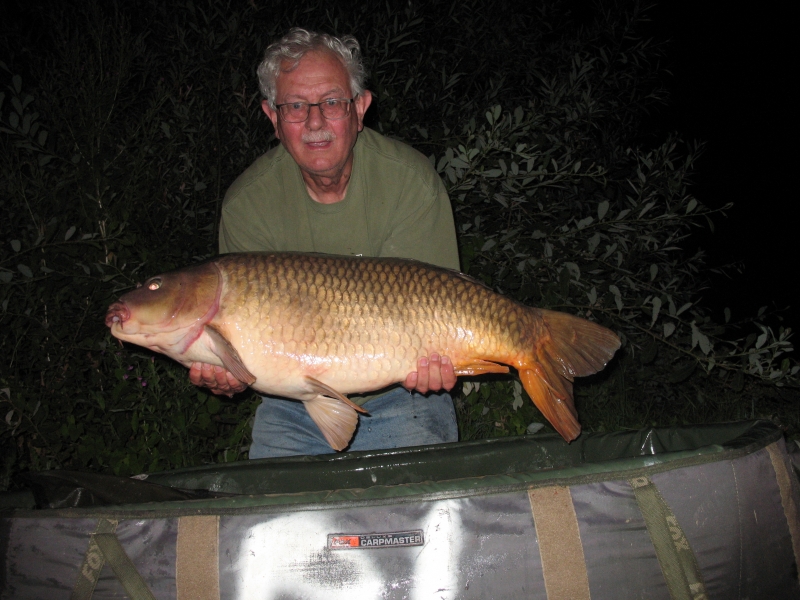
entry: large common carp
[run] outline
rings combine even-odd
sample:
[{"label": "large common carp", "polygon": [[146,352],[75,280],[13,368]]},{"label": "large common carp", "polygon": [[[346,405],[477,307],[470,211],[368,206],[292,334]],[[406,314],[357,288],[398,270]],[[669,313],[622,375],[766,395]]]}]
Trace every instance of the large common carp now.
[{"label": "large common carp", "polygon": [[346,394],[373,391],[404,380],[416,368],[417,360],[434,352],[451,357],[457,375],[509,372],[507,365],[515,366],[525,389],[543,414],[568,442],[581,433],[572,396],[573,377],[591,375],[604,367],[621,344],[619,338],[605,327],[567,314],[529,307],[496,293],[461,273],[410,260],[287,253],[226,254],[204,263],[153,277],[109,307],[105,320],[115,337],[163,353],[188,367],[195,361],[221,366],[259,392],[301,400],[331,446],[338,451],[347,447],[357,424],[359,407],[347,399]]}]

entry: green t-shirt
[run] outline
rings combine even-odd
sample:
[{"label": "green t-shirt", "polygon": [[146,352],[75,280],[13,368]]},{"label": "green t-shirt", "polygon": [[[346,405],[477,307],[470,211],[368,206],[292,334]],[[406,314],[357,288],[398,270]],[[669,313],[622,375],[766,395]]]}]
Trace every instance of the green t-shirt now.
[{"label": "green t-shirt", "polygon": [[444,185],[430,162],[420,153],[409,146],[366,128],[359,134],[354,150],[353,168],[345,199],[333,204],[319,204],[308,195],[299,167],[281,145],[258,158],[229,188],[223,204],[219,241],[220,253],[255,251],[297,251],[336,254],[411,258],[458,270],[459,265],[452,209]]},{"label": "green t-shirt", "polygon": [[[219,238],[220,253],[259,251],[286,251],[319,252],[331,254],[410,258],[458,270],[459,264],[452,209],[443,183],[428,159],[409,146],[366,128],[359,134],[354,150],[353,168],[345,199],[333,204],[319,204],[308,195],[299,167],[281,145],[258,158],[229,188],[223,204]],[[351,395],[353,401],[361,405],[378,394]]]}]

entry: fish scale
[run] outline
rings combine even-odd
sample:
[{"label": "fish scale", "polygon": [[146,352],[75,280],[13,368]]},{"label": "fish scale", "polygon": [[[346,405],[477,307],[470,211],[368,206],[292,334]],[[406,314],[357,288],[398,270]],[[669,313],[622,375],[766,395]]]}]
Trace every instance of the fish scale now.
[{"label": "fish scale", "polygon": [[581,432],[572,398],[572,379],[601,370],[619,347],[619,337],[604,327],[568,314],[529,307],[496,293],[461,273],[410,260],[287,253],[245,253],[224,255],[206,263],[150,278],[143,286],[127,294],[110,307],[105,320],[116,337],[165,353],[188,367],[195,361],[224,366],[237,378],[261,392],[301,400],[333,448],[340,450],[348,445],[362,409],[348,400],[346,394],[373,391],[404,380],[416,367],[417,359],[435,352],[450,358],[458,375],[508,372],[507,364],[516,368],[527,392],[546,417],[568,442]]},{"label": "fish scale", "polygon": [[[286,345],[276,350],[282,354],[295,353],[321,358],[331,354],[342,355],[341,349],[331,352],[323,346],[330,339],[345,345],[345,356],[361,364],[382,358],[397,358],[391,375],[403,376],[413,369],[418,358],[435,351],[446,352],[458,367],[459,358],[467,362],[471,354],[479,353],[489,360],[509,357],[509,346],[518,350],[512,354],[521,355],[519,322],[525,320],[531,328],[535,328],[530,309],[474,283],[468,295],[465,283],[448,271],[437,272],[426,266],[410,266],[405,262],[389,266],[383,261],[361,261],[354,263],[349,259],[339,259],[341,266],[330,265],[331,257],[303,256],[277,262],[264,263],[256,256],[242,262],[233,257],[217,261],[222,271],[235,273],[222,306],[236,306],[231,319],[248,323],[249,328],[263,330],[266,344],[275,337]],[[251,303],[255,297],[263,310],[255,321],[237,313],[244,297]],[[365,381],[351,384],[361,391],[367,386],[392,383]],[[487,320],[478,316],[489,313],[489,299],[495,299],[489,322],[495,327],[486,327]],[[261,270],[266,270],[267,285],[262,285]],[[393,333],[400,342],[390,342]],[[227,308],[221,316],[224,320],[229,312]]]}]

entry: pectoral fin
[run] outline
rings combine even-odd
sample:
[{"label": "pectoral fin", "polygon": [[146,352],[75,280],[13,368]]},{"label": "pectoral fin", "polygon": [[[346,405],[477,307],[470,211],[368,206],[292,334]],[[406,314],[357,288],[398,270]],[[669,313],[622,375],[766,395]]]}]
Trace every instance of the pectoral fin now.
[{"label": "pectoral fin", "polygon": [[475,376],[490,373],[508,373],[509,369],[507,366],[498,364],[493,362],[476,359],[470,363],[465,365],[460,365],[454,369],[455,375],[458,376]]},{"label": "pectoral fin", "polygon": [[219,357],[222,362],[224,367],[237,379],[248,385],[252,384],[256,381],[256,377],[246,368],[237,351],[218,329],[211,325],[205,325],[204,330],[214,344],[213,352]]},{"label": "pectoral fin", "polygon": [[305,377],[306,382],[318,395],[314,399],[303,401],[304,405],[310,416],[332,448],[338,451],[343,450],[349,445],[358,422],[358,412],[366,413],[367,411],[351,401],[345,396],[327,385],[312,377]]}]

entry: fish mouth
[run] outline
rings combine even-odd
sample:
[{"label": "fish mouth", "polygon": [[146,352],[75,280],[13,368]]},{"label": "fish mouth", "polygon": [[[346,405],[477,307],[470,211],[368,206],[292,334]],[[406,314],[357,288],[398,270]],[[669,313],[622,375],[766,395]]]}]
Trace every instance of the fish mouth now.
[{"label": "fish mouth", "polygon": [[105,325],[110,328],[116,323],[120,324],[120,326],[125,322],[130,319],[130,311],[124,303],[118,302],[114,302],[109,308],[106,314],[105,321]]}]

